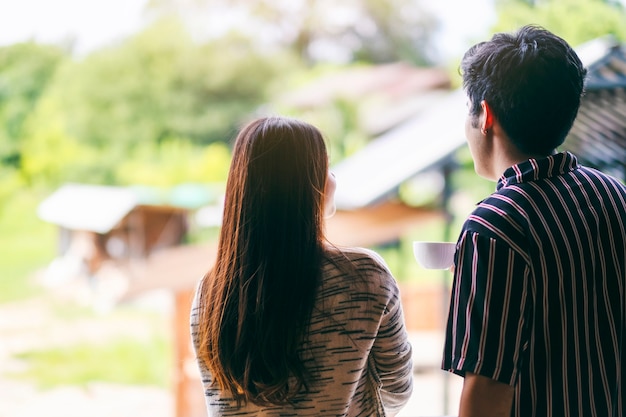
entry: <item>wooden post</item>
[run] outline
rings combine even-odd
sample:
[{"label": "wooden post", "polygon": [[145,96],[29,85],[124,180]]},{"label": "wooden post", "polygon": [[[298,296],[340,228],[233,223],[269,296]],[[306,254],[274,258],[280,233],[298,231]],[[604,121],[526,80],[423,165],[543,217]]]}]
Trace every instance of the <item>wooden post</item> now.
[{"label": "wooden post", "polygon": [[175,292],[175,307],[173,324],[174,326],[174,356],[175,360],[174,373],[175,413],[175,417],[192,417],[204,415],[198,408],[199,404],[203,403],[202,393],[199,378],[193,378],[193,374],[190,370],[191,365],[193,365],[195,360],[193,355],[189,325],[190,311],[194,290],[181,290]]}]

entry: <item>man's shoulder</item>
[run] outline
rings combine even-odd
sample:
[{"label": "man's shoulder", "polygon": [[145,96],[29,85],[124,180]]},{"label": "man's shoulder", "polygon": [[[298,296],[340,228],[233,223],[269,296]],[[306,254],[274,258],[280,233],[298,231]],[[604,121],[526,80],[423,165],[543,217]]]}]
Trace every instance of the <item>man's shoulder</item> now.
[{"label": "man's shoulder", "polygon": [[579,172],[586,175],[589,180],[595,182],[601,182],[613,186],[623,194],[626,195],[626,184],[621,180],[614,176],[595,168],[583,165],[579,165]]},{"label": "man's shoulder", "polygon": [[504,214],[507,215],[520,211],[526,203],[528,199],[527,193],[525,192],[526,184],[518,184],[514,187],[504,187],[492,193],[477,204],[472,213],[474,215],[480,215],[488,218],[492,217],[496,218]]},{"label": "man's shoulder", "polygon": [[527,206],[528,202],[517,192],[507,189],[500,189],[478,203],[467,219],[464,225],[464,230],[472,232],[476,232],[483,236],[496,238],[505,235],[515,239],[523,239],[527,234],[531,210]]}]

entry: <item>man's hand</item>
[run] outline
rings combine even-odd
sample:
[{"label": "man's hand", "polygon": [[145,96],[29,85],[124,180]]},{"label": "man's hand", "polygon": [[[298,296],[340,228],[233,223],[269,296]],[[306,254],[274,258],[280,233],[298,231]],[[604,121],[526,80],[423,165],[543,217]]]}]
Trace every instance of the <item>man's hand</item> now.
[{"label": "man's hand", "polygon": [[513,400],[514,391],[513,387],[486,377],[468,372],[465,376],[463,386],[460,403],[459,417],[510,417]]}]

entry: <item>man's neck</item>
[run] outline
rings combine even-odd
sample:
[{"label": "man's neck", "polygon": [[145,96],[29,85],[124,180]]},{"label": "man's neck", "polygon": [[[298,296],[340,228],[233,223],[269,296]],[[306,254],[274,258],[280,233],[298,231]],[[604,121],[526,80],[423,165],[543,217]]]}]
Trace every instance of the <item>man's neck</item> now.
[{"label": "man's neck", "polygon": [[500,178],[507,169],[515,165],[533,158],[542,158],[548,155],[527,154],[518,150],[507,137],[496,137],[494,143],[496,145],[494,148],[494,156],[492,160],[492,179],[496,181]]}]

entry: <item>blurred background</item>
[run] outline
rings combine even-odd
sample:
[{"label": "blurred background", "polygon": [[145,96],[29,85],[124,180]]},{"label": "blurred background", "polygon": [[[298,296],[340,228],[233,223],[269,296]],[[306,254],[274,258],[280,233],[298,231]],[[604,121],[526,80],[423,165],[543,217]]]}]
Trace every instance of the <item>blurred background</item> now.
[{"label": "blurred background", "polygon": [[[329,239],[338,244],[367,246],[382,254],[401,286],[406,320],[415,347],[416,394],[402,416],[456,415],[460,379],[438,370],[451,273],[420,268],[412,256],[413,240],[454,240],[465,216],[495,185],[476,177],[463,135],[465,97],[460,90],[459,61],[466,48],[498,31],[511,31],[526,23],[537,23],[557,33],[578,49],[584,62],[600,66],[626,39],[626,12],[623,1],[597,0],[231,0],[24,0],[0,2],[0,416],[196,417],[205,415],[201,388],[189,346],[188,307],[195,284],[212,264],[232,141],[240,125],[256,115],[281,114],[300,118],[318,126],[326,137],[338,183],[336,216],[327,224]],[[624,59],[601,78],[619,84],[622,116],[606,115],[576,128],[568,142],[594,165],[626,178],[624,128],[613,119],[624,120]],[[590,129],[603,130],[600,147],[583,143],[582,133],[589,134]],[[602,92],[603,103],[614,112],[617,107]]]}]

